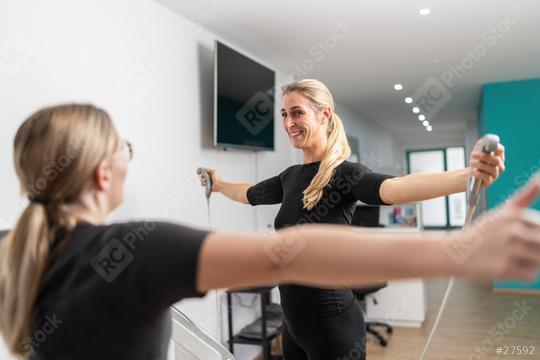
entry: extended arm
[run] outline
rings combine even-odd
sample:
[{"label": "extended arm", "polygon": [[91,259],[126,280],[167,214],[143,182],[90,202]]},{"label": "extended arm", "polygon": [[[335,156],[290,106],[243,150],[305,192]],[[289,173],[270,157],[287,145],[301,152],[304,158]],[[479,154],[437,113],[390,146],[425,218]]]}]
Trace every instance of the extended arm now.
[{"label": "extended arm", "polygon": [[[248,183],[232,183],[223,181],[218,171],[215,169],[206,168],[206,170],[210,176],[213,184],[212,189],[213,192],[219,192],[230,199],[244,204],[249,204],[247,196],[247,190],[253,185]],[[197,172],[200,182],[202,186],[206,186],[206,181],[203,175]]]},{"label": "extended arm", "polygon": [[450,194],[462,192],[466,190],[468,179],[473,170],[470,167],[465,169],[438,173],[417,173],[389,179],[385,180],[381,185],[380,190],[380,196],[383,201],[388,204],[401,204],[431,199]]},{"label": "extended arm", "polygon": [[[217,170],[206,168],[206,171],[211,175],[213,186],[212,191],[221,193],[230,199],[241,203],[254,205],[273,204],[281,203],[283,194],[280,177],[276,176],[262,181],[254,185],[247,183],[231,183],[222,180]],[[202,175],[198,174],[202,186],[206,186],[206,181]]]},{"label": "extended arm", "polygon": [[199,270],[199,291],[206,291],[213,288],[233,287],[232,288],[273,284],[285,282],[304,283],[321,286],[330,286],[340,284],[360,285],[385,279],[427,276],[445,276],[455,272],[455,266],[445,254],[433,236],[407,236],[399,237],[389,234],[372,234],[356,232],[350,228],[333,225],[304,225],[280,231],[274,235],[235,233],[211,233],[203,245]]},{"label": "extended arm", "polygon": [[249,204],[247,196],[247,190],[254,185],[246,183],[231,183],[221,180],[214,184],[213,191],[219,192],[230,199],[244,204]]},{"label": "extended arm", "polygon": [[486,187],[494,182],[505,169],[504,162],[504,146],[499,144],[499,148],[493,154],[487,154],[477,151],[472,152],[470,160],[470,166],[464,169],[438,173],[417,173],[385,180],[381,185],[379,193],[381,199],[388,204],[400,204],[425,200],[460,192],[464,192],[467,187],[467,182],[470,175],[481,180]]},{"label": "extended arm", "polygon": [[351,228],[334,225],[305,225],[284,229],[272,235],[237,233],[211,233],[203,244],[199,258],[197,285],[199,292],[215,288],[256,286],[280,283],[303,283],[318,286],[361,285],[382,279],[396,279],[400,278],[456,276],[484,280],[515,278],[528,280],[536,278],[540,263],[540,214],[523,209],[534,201],[540,191],[540,182],[536,181],[496,212],[487,214],[464,232],[455,232],[440,234],[427,233],[412,235],[358,232]]}]

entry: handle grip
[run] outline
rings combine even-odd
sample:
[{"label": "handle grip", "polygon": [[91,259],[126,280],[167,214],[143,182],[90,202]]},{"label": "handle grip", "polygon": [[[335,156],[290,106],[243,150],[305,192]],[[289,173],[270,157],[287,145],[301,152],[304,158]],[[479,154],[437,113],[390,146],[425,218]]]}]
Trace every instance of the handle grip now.
[{"label": "handle grip", "polygon": [[205,168],[201,167],[199,167],[198,169],[197,167],[197,172],[203,176],[206,182],[205,193],[205,195],[207,199],[210,198],[212,191],[213,184],[212,179],[210,175]]},{"label": "handle grip", "polygon": [[[465,226],[469,226],[472,221],[473,214],[476,208],[480,195],[482,185],[482,181],[471,176],[469,179],[469,185],[467,191],[467,209],[465,221]],[[480,138],[477,142],[474,147],[474,151],[481,151],[485,153],[489,154],[496,150],[500,142],[499,136],[494,134],[487,134]]]},{"label": "handle grip", "polygon": [[[474,147],[474,151],[481,151],[484,153],[489,154],[495,151],[500,143],[500,139],[498,135],[492,134],[485,134],[482,138],[478,140]],[[470,193],[474,195],[478,195],[483,181],[476,181],[472,180],[471,188]],[[472,198],[476,200],[475,197]]]},{"label": "handle grip", "polygon": [[481,151],[488,154],[496,150],[500,142],[500,139],[498,135],[492,134],[486,134],[480,139],[478,141],[475,145],[474,150],[479,151]]}]

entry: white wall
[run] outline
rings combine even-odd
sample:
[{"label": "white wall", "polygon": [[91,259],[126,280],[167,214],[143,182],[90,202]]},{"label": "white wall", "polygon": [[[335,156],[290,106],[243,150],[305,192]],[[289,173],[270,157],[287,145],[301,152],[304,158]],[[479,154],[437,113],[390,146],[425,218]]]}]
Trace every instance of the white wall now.
[{"label": "white wall", "polygon": [[[397,153],[401,158],[403,165],[403,173],[406,174],[406,152],[410,150],[450,147],[456,146],[465,146],[466,144],[465,140],[466,134],[465,130],[458,130],[450,131],[449,130],[439,133],[435,132],[431,133],[426,132],[423,134],[410,134],[412,135],[402,134],[396,137],[396,143]],[[466,154],[470,154],[469,153],[466,148]]]},{"label": "white wall", "polygon": [[360,162],[370,168],[374,171],[387,174],[400,175],[402,166],[400,157],[396,157],[396,145],[394,137],[391,133],[380,127],[374,122],[368,120],[344,105],[336,103],[336,113],[342,118],[348,135],[356,137],[359,142]]},{"label": "white wall", "polygon": [[[152,1],[97,0],[90,2],[65,0],[31,1],[10,1],[0,12],[0,175],[0,228],[12,227],[26,201],[18,193],[18,185],[12,164],[12,142],[16,129],[28,115],[43,106],[74,101],[95,103],[110,113],[121,134],[135,145],[135,157],[130,166],[125,195],[125,203],[110,218],[114,221],[154,217],[204,228],[208,226],[204,197],[194,172],[197,166],[216,167],[228,181],[254,182],[277,174],[297,159],[297,153],[291,148],[279,121],[275,121],[276,151],[260,153],[216,150],[210,146],[213,98],[213,42],[217,37]],[[223,230],[263,230],[272,222],[278,206],[256,208],[236,204],[215,194],[212,198],[213,228]],[[381,161],[370,166],[377,170],[391,169],[390,150],[391,137],[357,117],[353,112],[340,107],[347,129],[360,139],[361,153]],[[197,322],[213,335],[217,334],[215,292],[201,300],[189,300],[182,303],[182,308]],[[236,306],[235,329],[255,319],[259,309],[257,301],[252,309]],[[259,349],[251,347],[240,349],[240,358],[251,358]],[[217,8],[202,17],[202,21],[211,21],[212,14],[220,14]],[[287,78],[278,72],[278,85]],[[0,359],[8,357],[0,346]],[[243,303],[250,303],[251,297],[243,297]]]},{"label": "white wall", "polygon": [[[195,168],[200,165],[219,168],[223,177],[231,181],[256,182],[255,156],[253,152],[216,150],[208,146],[211,136],[213,93],[213,48],[214,36],[152,1],[80,1],[11,1],[8,11],[4,5],[0,17],[0,115],[1,121],[0,145],[0,228],[11,227],[25,203],[18,193],[18,185],[12,165],[12,140],[19,125],[28,115],[42,106],[72,101],[94,103],[106,109],[112,116],[121,134],[134,143],[136,156],[130,166],[125,195],[125,203],[112,216],[113,221],[140,218],[156,217],[200,227],[207,228],[206,203],[195,174]],[[222,230],[255,230],[256,209],[226,201],[222,195],[212,197],[213,227]],[[190,316],[212,334],[216,334],[215,316],[217,311],[213,292],[203,300],[187,300],[182,306]],[[283,132],[276,128],[276,152],[258,155],[267,166],[259,166],[261,177],[272,163],[276,168],[283,168],[291,164],[291,151]],[[235,320],[237,329],[255,318],[258,308],[257,303],[253,309],[237,308]],[[248,348],[244,359],[257,352],[258,348]]]}]

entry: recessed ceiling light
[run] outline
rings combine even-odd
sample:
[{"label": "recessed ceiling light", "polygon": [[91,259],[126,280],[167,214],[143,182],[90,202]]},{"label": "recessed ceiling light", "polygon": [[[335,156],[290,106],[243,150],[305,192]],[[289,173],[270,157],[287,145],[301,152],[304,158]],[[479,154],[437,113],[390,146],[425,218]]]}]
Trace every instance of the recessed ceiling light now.
[{"label": "recessed ceiling light", "polygon": [[413,99],[410,97],[406,97],[405,100],[405,102],[409,104],[413,102]]},{"label": "recessed ceiling light", "polygon": [[426,120],[427,121],[423,121],[423,126],[427,126],[425,127],[429,126],[429,122]]},{"label": "recessed ceiling light", "polygon": [[420,109],[417,107],[413,107],[412,109],[413,113],[419,113]]},{"label": "recessed ceiling light", "polygon": [[428,132],[431,132],[433,129],[431,125],[429,126],[427,126],[426,129]]},{"label": "recessed ceiling light", "polygon": [[402,84],[398,84],[400,83],[394,85],[394,89],[398,91],[403,89],[403,88]]},{"label": "recessed ceiling light", "polygon": [[424,115],[422,114],[421,113],[418,117],[418,120],[423,121],[426,119]]},{"label": "recessed ceiling light", "polygon": [[421,9],[419,10],[419,14],[425,16],[425,15],[429,15],[430,13],[430,9],[426,8]]}]

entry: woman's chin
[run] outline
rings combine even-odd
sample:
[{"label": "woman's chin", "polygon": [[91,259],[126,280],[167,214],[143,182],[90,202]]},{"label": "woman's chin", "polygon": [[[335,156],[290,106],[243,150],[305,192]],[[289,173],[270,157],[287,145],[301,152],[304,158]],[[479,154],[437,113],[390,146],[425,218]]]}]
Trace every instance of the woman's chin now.
[{"label": "woman's chin", "polygon": [[303,148],[303,142],[293,139],[291,139],[291,144],[294,148],[301,149]]}]

